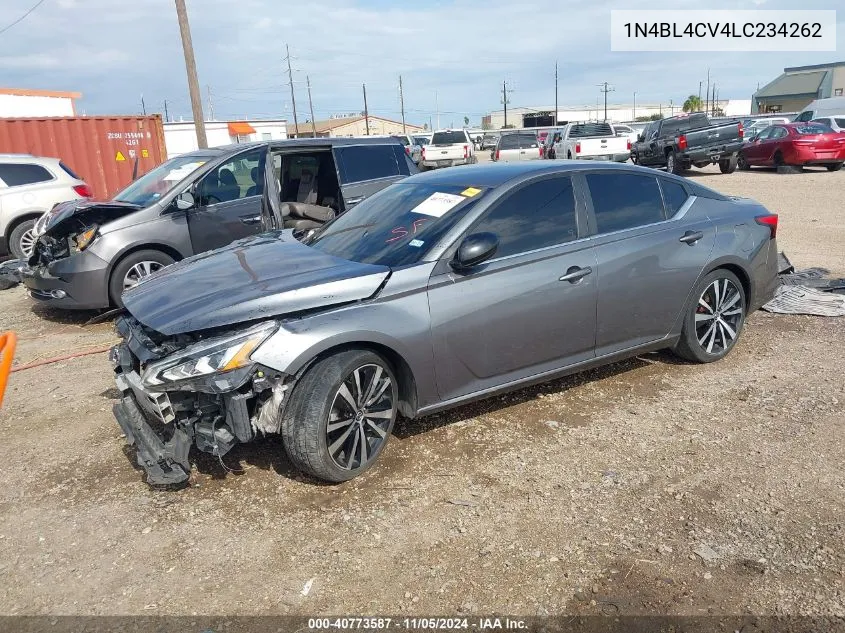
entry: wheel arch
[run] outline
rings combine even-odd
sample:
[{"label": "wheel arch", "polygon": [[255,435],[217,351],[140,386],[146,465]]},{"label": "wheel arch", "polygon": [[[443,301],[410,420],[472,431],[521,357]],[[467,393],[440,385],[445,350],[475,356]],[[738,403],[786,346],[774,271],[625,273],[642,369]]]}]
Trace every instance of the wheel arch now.
[{"label": "wheel arch", "polygon": [[4,236],[8,242],[12,233],[21,223],[32,220],[38,220],[44,213],[44,211],[31,210],[17,215],[10,220],[7,225],[4,234]]},{"label": "wheel arch", "polygon": [[115,268],[127,257],[136,252],[147,250],[154,250],[159,251],[171,257],[176,261],[184,260],[184,255],[177,249],[170,245],[158,242],[147,242],[132,245],[119,252],[117,256],[113,257],[109,267],[108,277],[110,278]]},{"label": "wheel arch", "polygon": [[747,306],[751,304],[755,289],[750,275],[745,268],[735,261],[728,260],[712,264],[707,268],[703,274],[705,276],[718,269],[725,269],[737,276],[743,286],[743,290],[746,296],[746,302]]}]

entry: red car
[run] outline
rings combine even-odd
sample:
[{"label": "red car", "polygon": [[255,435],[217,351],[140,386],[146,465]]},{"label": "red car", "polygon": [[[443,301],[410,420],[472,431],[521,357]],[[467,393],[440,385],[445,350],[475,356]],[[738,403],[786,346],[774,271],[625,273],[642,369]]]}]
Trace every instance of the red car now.
[{"label": "red car", "polygon": [[817,165],[824,166],[830,171],[840,170],[845,160],[845,133],[839,133],[824,124],[801,122],[803,123],[774,124],[764,129],[754,137],[748,140],[738,154],[738,168],[747,170],[752,166],[798,166]]}]

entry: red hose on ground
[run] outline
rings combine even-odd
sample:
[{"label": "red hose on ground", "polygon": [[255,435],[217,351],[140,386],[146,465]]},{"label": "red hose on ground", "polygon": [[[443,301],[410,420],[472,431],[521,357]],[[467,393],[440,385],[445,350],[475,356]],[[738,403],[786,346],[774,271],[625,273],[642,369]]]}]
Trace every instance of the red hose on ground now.
[{"label": "red hose on ground", "polygon": [[60,356],[48,359],[45,359],[22,365],[14,367],[11,369],[10,373],[21,371],[45,365],[89,355],[97,354],[107,352],[114,346],[114,344],[110,344],[107,346]]}]

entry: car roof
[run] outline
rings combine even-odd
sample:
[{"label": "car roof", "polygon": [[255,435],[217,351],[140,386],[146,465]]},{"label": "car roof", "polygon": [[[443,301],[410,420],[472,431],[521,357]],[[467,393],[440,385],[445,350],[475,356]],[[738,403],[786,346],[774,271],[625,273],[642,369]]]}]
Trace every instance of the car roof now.
[{"label": "car roof", "polygon": [[61,159],[54,157],[48,157],[36,156],[31,154],[15,153],[0,153],[0,162],[9,161],[30,163],[49,162],[59,162]]}]

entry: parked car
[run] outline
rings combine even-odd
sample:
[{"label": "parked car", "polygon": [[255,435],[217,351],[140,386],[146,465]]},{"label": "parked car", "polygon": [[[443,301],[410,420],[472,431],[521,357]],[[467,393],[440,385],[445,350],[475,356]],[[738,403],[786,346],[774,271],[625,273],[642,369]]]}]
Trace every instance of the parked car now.
[{"label": "parked car", "polygon": [[625,162],[630,156],[630,145],[625,138],[616,136],[611,125],[605,122],[589,122],[587,123],[570,123],[565,126],[560,134],[560,138],[554,145],[555,158]]},{"label": "parked car", "polygon": [[0,154],[0,255],[10,254],[16,259],[26,259],[31,255],[34,244],[33,228],[37,219],[57,203],[92,197],[91,188],[66,165],[56,158],[17,154]]},{"label": "parked car", "polygon": [[150,274],[184,258],[223,246],[262,230],[263,173],[270,168],[281,187],[280,210],[283,226],[303,230],[319,226],[391,183],[418,171],[396,139],[388,138],[317,138],[242,144],[193,152],[171,159],[134,182],[108,202],[62,203],[39,220],[35,228],[37,241],[28,267],[22,271],[22,279],[34,300],[63,308],[103,308],[112,305],[120,306],[122,292]]},{"label": "parked car", "polygon": [[542,156],[546,159],[556,159],[555,146],[556,143],[560,142],[562,130],[560,129],[550,130],[543,143],[542,148]]},{"label": "parked car", "polygon": [[842,115],[845,111],[845,96],[834,97],[815,100],[808,105],[800,114],[795,117],[794,122],[807,122],[820,117]]},{"label": "parked car", "polygon": [[615,124],[611,127],[613,127],[614,133],[618,136],[624,137],[632,144],[636,141],[640,133],[640,132],[636,130],[630,126],[622,124]]},{"label": "parked car", "polygon": [[481,148],[482,151],[487,150],[491,150],[495,148],[498,142],[500,135],[494,134],[486,134],[482,137]]},{"label": "parked car", "polygon": [[764,129],[740,151],[739,163],[740,169],[748,169],[752,166],[767,166],[771,167],[820,165],[826,167],[828,171],[839,171],[845,161],[845,134],[838,133],[829,127],[819,123],[803,123],[775,124]]},{"label": "parked car", "polygon": [[718,163],[722,173],[731,173],[736,170],[738,152],[743,146],[744,130],[741,121],[735,120],[713,125],[707,115],[702,112],[663,119],[649,124],[632,148],[632,161],[638,164],[653,167],[664,167],[671,173],[679,174],[693,166],[700,167]]},{"label": "parked car", "polygon": [[422,146],[417,143],[414,138],[408,135],[394,135],[394,138],[398,139],[405,149],[405,152],[414,163],[414,164],[418,164],[421,158],[421,148]]},{"label": "parked car", "polygon": [[477,163],[477,158],[475,154],[474,145],[466,130],[438,130],[433,133],[431,143],[423,148],[422,157],[419,166],[421,170]]},{"label": "parked car", "polygon": [[825,125],[837,132],[841,133],[845,132],[845,113],[835,116],[831,116],[814,119],[812,122]]},{"label": "parked car", "polygon": [[747,142],[765,128],[776,123],[787,123],[791,121],[786,117],[765,117],[767,118],[751,119],[749,125],[743,124],[744,130],[744,141]]},{"label": "parked car", "polygon": [[[380,191],[301,243],[288,232],[258,236],[174,265],[143,281],[124,295],[127,313],[116,324],[123,341],[111,351],[120,400],[113,410],[128,442],[137,446],[138,461],[152,484],[177,484],[189,478],[189,446],[223,457],[235,445],[279,433],[293,466],[312,476],[337,483],[366,472],[384,449],[398,414],[413,418],[653,350],[669,347],[686,360],[707,363],[726,357],[740,337],[746,316],[770,298],[777,281],[777,217],[752,200],[730,198],[683,178],[628,165],[537,161],[450,169],[413,176]],[[166,424],[166,436],[154,431]]]},{"label": "parked car", "polygon": [[502,134],[496,147],[492,153],[492,160],[506,162],[513,161],[538,160],[542,158],[542,150],[537,137],[533,132],[515,132],[511,133]]}]

